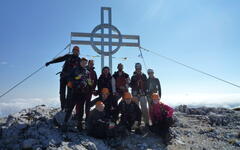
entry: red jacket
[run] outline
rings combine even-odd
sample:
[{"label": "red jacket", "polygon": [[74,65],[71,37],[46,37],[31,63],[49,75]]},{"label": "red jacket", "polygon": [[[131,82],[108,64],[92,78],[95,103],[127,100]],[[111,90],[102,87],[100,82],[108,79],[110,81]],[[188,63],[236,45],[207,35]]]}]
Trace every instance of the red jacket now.
[{"label": "red jacket", "polygon": [[153,104],[150,108],[150,117],[153,123],[159,121],[161,121],[163,118],[163,113],[164,109],[166,112],[167,117],[166,115],[167,119],[168,118],[173,116],[173,112],[174,112],[173,108],[172,108],[169,106],[162,103],[156,103],[158,104]]}]

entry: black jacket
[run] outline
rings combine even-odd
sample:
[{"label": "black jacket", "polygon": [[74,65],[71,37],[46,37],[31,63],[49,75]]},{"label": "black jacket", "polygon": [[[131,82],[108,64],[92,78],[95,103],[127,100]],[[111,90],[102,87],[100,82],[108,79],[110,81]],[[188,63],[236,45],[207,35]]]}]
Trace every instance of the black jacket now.
[{"label": "black jacket", "polygon": [[[122,71],[122,75],[119,75],[119,71],[118,71],[114,73],[112,77],[115,79],[115,85],[116,91],[120,93],[123,92],[127,92],[128,90],[128,83],[129,75],[127,73],[123,72]],[[124,87],[125,88],[124,90],[120,89],[120,87]]]},{"label": "black jacket", "polygon": [[65,61],[64,66],[63,64],[62,75],[64,74],[68,75],[68,73],[72,71],[72,69],[76,67],[77,66],[79,66],[81,59],[79,58],[80,57],[72,54],[66,54],[66,55],[56,58],[48,63],[50,64],[57,63]]},{"label": "black jacket", "polygon": [[135,72],[134,72],[133,76],[131,78],[130,86],[132,89],[132,91],[133,93],[138,92],[136,93],[141,94],[141,92],[146,93],[147,85],[147,78],[145,74],[143,73],[140,74],[140,75]]},{"label": "black jacket", "polygon": [[95,70],[94,69],[96,68],[91,68],[87,67],[87,68],[89,72],[90,78],[92,82],[92,85],[90,86],[91,90],[95,90],[95,89],[97,85],[97,75]]},{"label": "black jacket", "polygon": [[150,95],[154,93],[158,93],[161,99],[161,87],[160,82],[158,78],[148,78],[147,81],[147,94]]},{"label": "black jacket", "polygon": [[104,103],[106,112],[110,111],[111,109],[112,108],[117,109],[117,103],[116,99],[112,96],[110,95],[107,99],[103,100],[102,97],[103,96],[100,96],[96,98],[90,102],[90,107],[93,107],[96,103],[98,101],[102,101]]},{"label": "black jacket", "polygon": [[69,78],[68,79],[71,83],[72,81],[73,87],[71,88],[76,89],[78,89],[81,93],[85,93],[89,92],[90,88],[89,83],[88,85],[88,80],[90,79],[89,75],[89,71],[87,69],[80,66],[79,66],[75,68],[74,68],[70,74]]},{"label": "black jacket", "polygon": [[121,114],[121,121],[137,121],[141,122],[141,111],[139,107],[135,102],[130,102],[132,103],[128,104],[124,101],[123,100],[119,103],[118,108],[118,113]]},{"label": "black jacket", "polygon": [[86,125],[87,129],[87,133],[92,136],[97,137],[103,137],[107,135],[105,135],[106,133],[107,128],[108,130],[108,125],[109,123],[107,119],[106,118],[106,114],[103,110],[103,112],[98,111],[96,108],[90,112]]},{"label": "black jacket", "polygon": [[100,76],[98,80],[98,92],[101,93],[101,90],[104,88],[108,88],[111,94],[112,92],[112,77],[110,73],[106,76],[102,74]]}]

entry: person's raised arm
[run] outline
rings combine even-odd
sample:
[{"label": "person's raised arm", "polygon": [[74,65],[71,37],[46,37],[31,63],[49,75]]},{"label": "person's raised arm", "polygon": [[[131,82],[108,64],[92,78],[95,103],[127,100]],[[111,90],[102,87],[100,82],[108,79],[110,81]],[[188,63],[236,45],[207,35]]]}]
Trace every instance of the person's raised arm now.
[{"label": "person's raised arm", "polygon": [[69,56],[69,54],[65,54],[67,55],[61,56],[50,61],[45,64],[47,66],[51,64],[65,61]]}]

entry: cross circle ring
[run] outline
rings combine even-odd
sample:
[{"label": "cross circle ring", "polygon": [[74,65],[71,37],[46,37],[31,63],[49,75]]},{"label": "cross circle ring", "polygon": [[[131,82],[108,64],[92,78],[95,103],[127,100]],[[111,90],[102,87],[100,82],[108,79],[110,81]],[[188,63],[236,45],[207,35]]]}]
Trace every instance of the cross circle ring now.
[{"label": "cross circle ring", "polygon": [[[103,54],[105,56],[109,56],[114,54],[120,49],[122,42],[122,36],[120,32],[115,26],[108,24],[101,24],[97,26],[96,26],[93,30],[91,34],[92,34],[91,37],[91,45],[92,47],[97,53],[102,55]],[[95,44],[94,40],[94,36],[97,32],[97,31],[102,29],[104,30],[105,28],[109,29],[113,31],[117,32],[118,40],[117,46],[114,50],[106,52],[103,51],[98,48]],[[110,46],[110,42],[108,40],[107,44],[105,41],[104,44],[105,45],[106,45]],[[107,38],[112,39],[112,35],[110,34],[108,34],[109,37]],[[103,38],[102,36],[101,38]]]}]

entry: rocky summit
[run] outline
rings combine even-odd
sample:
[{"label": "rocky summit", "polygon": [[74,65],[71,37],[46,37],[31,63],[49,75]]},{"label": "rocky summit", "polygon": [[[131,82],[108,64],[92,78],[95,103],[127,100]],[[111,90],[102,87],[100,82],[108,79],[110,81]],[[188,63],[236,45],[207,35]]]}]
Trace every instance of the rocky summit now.
[{"label": "rocky summit", "polygon": [[161,138],[147,130],[143,130],[143,134],[140,135],[131,133],[126,137],[106,140],[97,139],[87,136],[85,131],[79,132],[75,127],[74,117],[69,123],[69,131],[64,132],[59,128],[59,124],[63,118],[63,112],[61,112],[59,108],[50,108],[44,105],[40,105],[30,109],[25,109],[18,113],[10,115],[8,117],[0,119],[0,150],[77,150],[81,149],[98,150],[164,150],[186,150],[190,149],[195,150],[206,150],[210,149],[223,150],[240,150],[240,112],[229,109],[221,108],[212,108],[206,107],[190,108],[185,105],[182,105],[175,108],[174,118],[175,122],[174,126],[171,129],[171,134],[173,138],[169,145],[164,145]]}]

